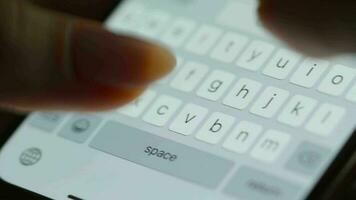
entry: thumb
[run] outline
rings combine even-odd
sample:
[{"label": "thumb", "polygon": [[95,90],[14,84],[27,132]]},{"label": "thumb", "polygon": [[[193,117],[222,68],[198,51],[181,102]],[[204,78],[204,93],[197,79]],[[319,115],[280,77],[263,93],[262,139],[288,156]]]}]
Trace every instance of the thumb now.
[{"label": "thumb", "polygon": [[262,22],[267,28],[293,47],[305,53],[317,56],[326,56],[339,53],[345,53],[356,52],[356,14],[355,10],[356,6],[356,1],[352,0],[260,0],[259,14]]},{"label": "thumb", "polygon": [[174,64],[174,59],[170,53],[158,46],[124,36],[118,36],[108,32],[95,22],[76,18],[62,14],[56,13],[37,7],[26,1],[14,0],[10,1],[0,0],[0,43],[2,47],[0,51],[0,106],[11,107],[27,110],[38,109],[56,109],[97,110],[106,109],[126,103],[138,95],[151,82],[168,73]]}]

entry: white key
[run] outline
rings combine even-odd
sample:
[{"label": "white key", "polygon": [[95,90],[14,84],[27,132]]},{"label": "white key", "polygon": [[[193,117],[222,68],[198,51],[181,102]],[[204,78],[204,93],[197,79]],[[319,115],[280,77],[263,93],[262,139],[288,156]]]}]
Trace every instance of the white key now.
[{"label": "white key", "polygon": [[278,110],[287,99],[289,95],[288,91],[277,88],[271,87],[269,87],[265,89],[265,90],[260,96],[259,98],[252,107],[250,111],[252,113],[266,118],[270,118],[273,117]]},{"label": "white key", "polygon": [[267,65],[263,72],[265,75],[278,79],[283,79],[287,78],[287,77],[299,61],[301,57],[300,55],[292,51],[284,49],[280,49],[272,59]]},{"label": "white key", "polygon": [[330,95],[337,96],[341,95],[345,90],[350,83],[351,83],[355,76],[355,69],[341,65],[335,65],[331,70],[326,76],[325,78],[320,85],[318,89],[319,91]]},{"label": "white key", "polygon": [[217,28],[211,26],[203,25],[192,37],[188,43],[186,47],[187,50],[194,53],[199,55],[203,55],[207,53],[212,47],[216,42],[222,33],[222,31]]},{"label": "white key", "polygon": [[229,63],[235,60],[235,59],[246,45],[248,41],[248,38],[244,36],[238,34],[232,33],[226,33],[223,37],[222,39],[216,47],[212,52],[211,57],[216,60],[224,62]]},{"label": "white key", "polygon": [[180,18],[173,23],[163,35],[162,37],[162,41],[166,44],[172,47],[179,47],[187,38],[191,33],[196,25],[195,22],[188,20],[189,19]]},{"label": "white key", "polygon": [[314,109],[317,105],[317,101],[314,99],[300,95],[296,95],[289,101],[278,118],[278,121],[296,127],[302,125],[302,124]]},{"label": "white key", "polygon": [[144,7],[139,4],[137,4],[133,3],[133,4],[124,5],[124,7],[123,7],[118,10],[116,10],[106,23],[109,29],[116,32],[119,31],[126,31],[130,32],[132,31],[137,32],[142,22],[142,18],[141,16],[144,11]]},{"label": "white key", "polygon": [[192,104],[187,104],[174,120],[171,125],[169,129],[177,133],[179,133],[185,135],[191,135],[202,121],[205,117],[207,115],[208,111],[206,108]]},{"label": "white key", "polygon": [[253,149],[251,153],[252,157],[261,161],[267,162],[271,162],[277,159],[277,158],[284,150],[287,147],[290,140],[290,136],[288,134],[273,130],[268,130],[262,137]]},{"label": "white key", "polygon": [[265,42],[259,41],[253,41],[247,48],[239,59],[238,58],[237,64],[239,67],[253,71],[257,71],[266,61],[271,55],[273,52],[275,48],[274,46]]},{"label": "white key", "polygon": [[196,87],[205,76],[206,75],[208,71],[208,67],[205,65],[193,62],[187,62],[183,67],[178,73],[174,79],[172,80],[171,85],[174,88],[185,92],[189,92],[195,89]]},{"label": "white key", "polygon": [[144,14],[142,17],[144,18],[142,23],[139,29],[139,33],[140,33],[144,36],[148,37],[149,38],[154,38],[158,36],[163,30],[169,21],[170,17],[167,13],[160,11],[152,11],[152,12]]},{"label": "white key", "polygon": [[311,132],[317,134],[326,136],[330,134],[335,128],[343,118],[345,115],[346,111],[344,108],[326,103],[327,104],[324,104],[316,111],[311,119],[306,126],[306,129]]},{"label": "white key", "polygon": [[211,144],[215,144],[219,142],[222,138],[232,126],[235,121],[234,117],[220,113],[213,113],[210,117],[204,124],[196,136],[196,138],[203,141]]},{"label": "white key", "polygon": [[346,96],[346,99],[352,102],[356,103],[356,84],[354,84],[354,85],[350,90]]},{"label": "white key", "polygon": [[291,78],[290,82],[297,85],[304,87],[309,88],[313,87],[319,79],[327,69],[329,65],[328,61],[312,58],[307,58],[298,68]]},{"label": "white key", "polygon": [[173,71],[172,72],[161,79],[157,81],[157,83],[162,84],[167,84],[168,82],[172,77],[179,69],[183,65],[184,61],[184,59],[182,57],[178,56],[176,58],[176,65]]},{"label": "white key", "polygon": [[183,64],[184,63],[184,59],[180,56],[176,56],[176,65],[174,69],[175,70],[179,69]]},{"label": "white key", "polygon": [[158,126],[164,126],[167,122],[174,114],[181,104],[181,100],[165,95],[161,95],[148,110],[145,115],[144,114],[143,120],[151,124]]},{"label": "white key", "polygon": [[198,89],[197,94],[199,96],[212,101],[217,101],[225,92],[231,84],[235,78],[233,74],[222,71],[217,70],[212,72],[204,82],[200,88]]},{"label": "white key", "polygon": [[244,79],[240,79],[225,98],[223,101],[223,105],[224,104],[231,107],[242,110],[246,108],[251,102],[260,90],[262,86],[262,84],[258,82],[248,79],[242,78]]},{"label": "white key", "polygon": [[238,153],[243,153],[247,152],[256,140],[262,131],[263,127],[257,124],[245,121],[241,121],[235,128],[223,144],[223,147],[228,150]]},{"label": "white key", "polygon": [[118,110],[119,112],[119,113],[132,117],[138,117],[144,110],[152,101],[156,95],[156,92],[149,90],[147,90],[139,97],[129,104]]}]

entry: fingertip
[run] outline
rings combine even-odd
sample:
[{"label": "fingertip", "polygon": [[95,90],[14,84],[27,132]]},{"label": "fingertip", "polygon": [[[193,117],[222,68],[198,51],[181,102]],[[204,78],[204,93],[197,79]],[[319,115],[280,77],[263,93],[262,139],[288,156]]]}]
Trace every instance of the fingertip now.
[{"label": "fingertip", "polygon": [[76,78],[88,82],[117,87],[123,86],[128,87],[145,86],[158,79],[170,72],[174,66],[175,60],[172,54],[166,49],[157,45],[131,37],[120,35],[116,35],[106,30],[99,25],[91,24],[81,22],[74,24],[71,36],[72,52],[72,57]]},{"label": "fingertip", "polygon": [[[175,56],[166,48],[162,46],[154,45],[150,44],[152,50],[148,50],[147,59],[146,63],[149,63],[150,67],[148,67],[144,68],[147,79],[147,81],[145,82],[155,81],[170,73],[174,68],[176,65],[176,61],[177,63]],[[155,67],[155,66],[159,66],[160,67]]]}]

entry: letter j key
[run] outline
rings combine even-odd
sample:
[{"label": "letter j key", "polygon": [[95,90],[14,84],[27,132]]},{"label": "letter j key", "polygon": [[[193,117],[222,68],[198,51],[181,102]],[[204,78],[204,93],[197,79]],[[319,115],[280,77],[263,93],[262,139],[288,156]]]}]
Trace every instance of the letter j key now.
[{"label": "letter j key", "polygon": [[289,96],[289,92],[288,91],[273,87],[269,87],[265,89],[265,90],[260,96],[259,98],[252,107],[250,111],[252,113],[266,118],[270,118],[273,117],[280,108],[282,106]]}]

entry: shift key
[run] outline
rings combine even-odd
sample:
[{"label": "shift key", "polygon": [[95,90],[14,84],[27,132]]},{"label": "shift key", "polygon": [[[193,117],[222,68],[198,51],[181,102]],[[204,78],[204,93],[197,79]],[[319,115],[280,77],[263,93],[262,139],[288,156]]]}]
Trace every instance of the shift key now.
[{"label": "shift key", "polygon": [[114,121],[110,121],[102,128],[90,144],[90,147],[98,150],[135,163],[173,176],[188,181],[193,182],[208,188],[216,188],[221,181],[232,168],[234,164],[233,162],[205,152],[175,142],[137,129]]}]

